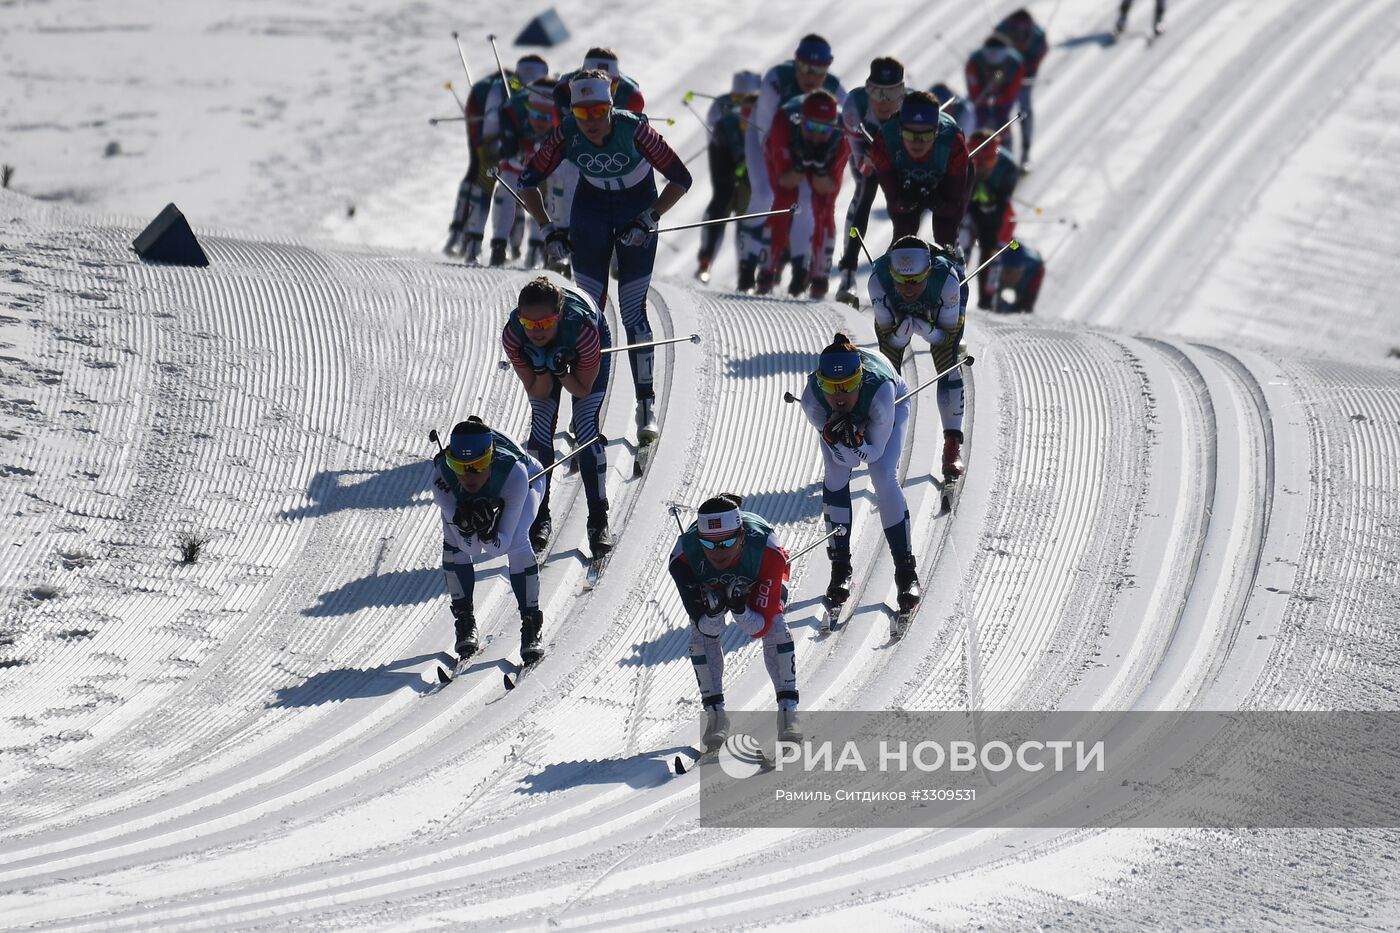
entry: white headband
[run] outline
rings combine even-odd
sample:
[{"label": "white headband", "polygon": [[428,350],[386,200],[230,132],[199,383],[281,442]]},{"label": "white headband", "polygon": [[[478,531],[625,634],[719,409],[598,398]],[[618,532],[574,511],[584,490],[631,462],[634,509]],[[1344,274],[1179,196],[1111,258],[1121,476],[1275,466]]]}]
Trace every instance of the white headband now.
[{"label": "white headband", "polygon": [[570,81],[571,104],[594,102],[612,102],[611,87],[608,81],[596,78],[577,78]]},{"label": "white headband", "polygon": [[931,255],[926,248],[907,247],[890,251],[890,268],[901,275],[915,275],[928,269],[931,265]]},{"label": "white headband", "polygon": [[610,77],[615,79],[621,77],[619,64],[617,60],[608,58],[598,58],[590,57],[584,59],[583,66],[583,70],[590,70],[595,69],[602,70],[608,73]]},{"label": "white headband", "polygon": [[739,529],[741,524],[739,508],[735,508],[724,512],[700,514],[697,519],[697,526],[700,537],[712,540],[722,540],[733,536]]}]

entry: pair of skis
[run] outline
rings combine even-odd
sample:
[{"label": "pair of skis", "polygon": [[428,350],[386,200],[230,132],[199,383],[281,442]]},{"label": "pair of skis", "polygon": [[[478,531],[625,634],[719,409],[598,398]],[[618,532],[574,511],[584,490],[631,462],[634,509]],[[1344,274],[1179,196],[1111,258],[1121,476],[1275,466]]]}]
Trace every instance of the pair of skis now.
[{"label": "pair of skis", "polygon": [[[454,682],[468,670],[471,656],[459,657],[450,673],[446,666],[439,664],[437,668],[437,677],[438,683],[433,693]],[[508,691],[514,690],[521,680],[537,666],[543,658],[542,657],[528,664],[522,662],[513,666],[515,670],[506,672],[503,676],[503,687]]]}]

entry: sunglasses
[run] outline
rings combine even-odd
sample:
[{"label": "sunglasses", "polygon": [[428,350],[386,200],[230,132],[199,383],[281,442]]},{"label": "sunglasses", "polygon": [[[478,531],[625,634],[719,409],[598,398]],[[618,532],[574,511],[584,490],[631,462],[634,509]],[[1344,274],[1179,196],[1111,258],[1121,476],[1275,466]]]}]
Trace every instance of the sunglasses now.
[{"label": "sunglasses", "polygon": [[838,127],[836,125],[812,120],[808,119],[803,121],[803,128],[809,132],[821,135],[828,135],[837,131]]},{"label": "sunglasses", "polygon": [[485,453],[473,460],[463,461],[456,458],[449,452],[446,456],[446,460],[450,469],[459,475],[463,475],[468,473],[477,474],[487,472],[493,459],[494,447],[487,449]]},{"label": "sunglasses", "polygon": [[824,393],[829,395],[842,394],[852,391],[858,387],[863,377],[863,366],[849,377],[837,380],[831,380],[818,373],[817,378],[818,385]]},{"label": "sunglasses", "polygon": [[934,140],[937,130],[932,128],[927,130],[915,130],[908,128],[901,129],[901,135],[904,140],[912,142],[930,142]]},{"label": "sunglasses", "polygon": [[704,538],[699,539],[701,544],[706,550],[725,549],[732,548],[737,542],[739,537],[738,532],[732,536],[728,538],[720,540],[712,540]]},{"label": "sunglasses", "polygon": [[551,107],[540,107],[527,103],[526,107],[528,114],[531,118],[552,121],[555,115],[555,110]]},{"label": "sunglasses", "polygon": [[606,117],[611,108],[611,103],[605,102],[587,105],[575,105],[571,107],[572,113],[576,119],[585,119],[594,120]]},{"label": "sunglasses", "polygon": [[891,268],[889,271],[893,280],[899,284],[914,284],[924,282],[929,276],[930,270],[926,269],[921,272],[910,275],[902,275]]},{"label": "sunglasses", "polygon": [[557,312],[547,317],[539,319],[530,319],[523,316],[517,315],[522,327],[528,330],[541,331],[546,330],[554,326],[559,320],[561,313]]},{"label": "sunglasses", "polygon": [[828,65],[816,64],[803,61],[796,62],[796,68],[799,73],[810,75],[825,75],[828,70]]},{"label": "sunglasses", "polygon": [[903,84],[887,87],[866,85],[867,94],[871,100],[886,102],[901,101],[905,95],[905,88]]}]

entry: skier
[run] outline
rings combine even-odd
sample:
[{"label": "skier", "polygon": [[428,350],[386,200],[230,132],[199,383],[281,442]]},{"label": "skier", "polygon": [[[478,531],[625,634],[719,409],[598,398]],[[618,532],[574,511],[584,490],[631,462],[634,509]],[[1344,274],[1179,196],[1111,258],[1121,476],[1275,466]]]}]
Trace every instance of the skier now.
[{"label": "skier", "polygon": [[[579,72],[570,83],[571,110],[538,151],[521,178],[522,198],[543,232],[550,260],[558,263],[572,254],[575,280],[600,309],[605,306],[610,262],[616,253],[618,272],[618,310],[630,344],[653,340],[646,301],[657,249],[655,229],[660,219],[689,189],[692,179],[683,162],[640,113],[613,109],[609,75],[601,70]],[[654,351],[649,348],[628,351],[637,403],[635,417],[639,442],[646,445],[660,437],[654,409]],[[574,198],[568,231],[552,223],[537,186],[565,163],[575,166],[582,178]],[[661,171],[668,181],[658,198],[653,169]]]},{"label": "skier", "polygon": [[941,243],[955,243],[959,225],[966,211],[971,173],[963,134],[951,117],[939,112],[937,100],[929,92],[915,91],[906,94],[898,119],[886,121],[871,148],[871,156],[894,228],[894,239],[918,233],[923,210],[930,210],[935,240]]},{"label": "skier", "polygon": [[803,198],[811,207],[803,213],[809,222],[798,227],[789,215],[770,216],[771,248],[768,262],[757,271],[756,293],[770,294],[776,280],[780,259],[789,249],[789,235],[792,231],[790,295],[799,296],[810,287],[811,298],[822,298],[827,294],[835,231],[835,204],[850,150],[840,123],[837,97],[822,88],[784,104],[773,119],[764,148],[768,175],[774,191],[772,209],[786,209]]},{"label": "skier", "polygon": [[889,57],[873,59],[865,85],[850,92],[843,107],[842,119],[851,150],[850,164],[855,187],[846,218],[843,236],[845,243],[839,264],[841,279],[837,300],[858,303],[855,297],[855,275],[859,258],[859,241],[849,236],[849,230],[855,228],[864,238],[878,187],[869,153],[870,142],[880,131],[880,127],[898,113],[905,95],[904,66],[899,60]]},{"label": "skier", "polygon": [[1024,116],[1020,123],[1021,151],[1020,169],[1023,174],[1030,171],[1030,151],[1033,128],[1032,93],[1040,67],[1049,49],[1046,33],[1035,21],[1028,10],[1021,8],[1010,14],[996,27],[995,31],[1007,38],[1024,60],[1025,75],[1018,100],[1019,110]]},{"label": "skier", "polygon": [[937,402],[944,431],[943,472],[945,481],[962,476],[961,446],[964,438],[962,430],[965,407],[964,385],[960,367],[954,368],[961,351],[969,287],[960,283],[965,275],[963,260],[957,248],[936,248],[911,235],[897,240],[888,253],[876,260],[867,285],[880,347],[897,372],[902,372],[902,362],[912,337],[917,335],[929,344],[936,372],[945,372],[937,384]]},{"label": "skier", "polygon": [[794,643],[784,617],[790,568],[787,555],[772,527],[759,515],[741,510],[742,499],[729,493],[706,500],[698,509],[697,519],[678,537],[668,565],[691,623],[689,651],[707,718],[703,742],[711,750],[724,743],[729,727],[723,690],[724,655],[720,641],[728,614],[753,639],[762,639],[765,664],[776,694],[779,740],[796,742],[802,739],[796,708],[798,700]]},{"label": "skier", "polygon": [[517,62],[517,71],[505,73],[513,88],[503,88],[500,74],[493,74],[476,82],[469,88],[465,108],[469,153],[468,169],[460,184],[444,254],[461,255],[468,264],[479,261],[495,181],[489,173],[496,166],[501,109],[515,89],[547,74],[549,69],[543,58],[533,54],[524,56]]},{"label": "skier", "polygon": [[[1000,312],[1014,312],[1033,313],[1045,272],[1045,262],[1038,252],[1020,241],[1019,249],[1003,254],[996,310]],[[1013,299],[1009,302],[1005,298],[1006,291],[1013,292]]]},{"label": "skier", "polygon": [[[979,264],[985,261],[1014,237],[1015,219],[1012,198],[1020,174],[1015,160],[1010,151],[992,138],[996,128],[975,131],[969,142],[969,150],[982,146],[972,158],[974,169],[973,187],[968,206],[968,217],[979,251]],[[979,309],[990,309],[996,292],[999,260],[979,276]]]},{"label": "skier", "polygon": [[[578,443],[587,445],[577,458],[588,506],[587,531],[591,556],[596,559],[612,550],[606,486],[606,450],[602,443],[589,443],[600,434],[600,415],[610,371],[610,355],[600,351],[612,345],[608,323],[591,298],[577,289],[559,286],[543,275],[525,284],[503,330],[502,342],[505,353],[528,396],[531,410],[531,430],[527,448],[545,467],[554,464],[554,439],[562,390],[572,395],[571,432]],[[528,533],[536,551],[546,549],[553,529],[549,505],[551,484],[546,477],[542,501]]]},{"label": "skier", "polygon": [[[1164,32],[1165,26],[1164,21],[1166,4],[1166,0],[1155,0],[1155,11],[1153,29],[1153,37],[1159,36]],[[1129,12],[1134,0],[1121,0],[1119,16],[1114,29],[1114,39],[1118,38],[1125,30]]]},{"label": "skier", "polygon": [[857,348],[844,333],[836,333],[832,343],[820,353],[817,369],[810,374],[800,402],[808,420],[818,432],[824,468],[823,489],[824,513],[829,530],[844,529],[826,548],[831,564],[831,578],[826,594],[829,607],[839,607],[849,597],[851,576],[850,533],[852,522],[850,476],[862,464],[868,465],[887,544],[893,558],[901,612],[912,610],[921,599],[915,557],[912,551],[909,512],[897,475],[909,409],[908,401],[894,401],[908,390],[904,381],[879,354]]},{"label": "skier", "polygon": [[977,125],[999,127],[1006,123],[1020,94],[1025,74],[1025,65],[1020,53],[1011,47],[1008,39],[994,32],[984,42],[983,47],[974,52],[968,59],[965,70],[969,99],[973,102]]},{"label": "skier", "polygon": [[545,494],[546,482],[540,463],[503,434],[493,430],[475,415],[453,427],[447,447],[434,456],[433,496],[441,514],[443,534],[443,567],[455,622],[455,649],[461,664],[479,648],[473,601],[476,558],[507,555],[510,581],[521,617],[521,657],[526,667],[542,658],[541,635],[543,616],[539,608],[539,577],[537,560],[528,533]]},{"label": "skier", "polygon": [[[773,66],[764,76],[757,103],[745,136],[746,163],[750,180],[750,197],[745,213],[755,213],[772,209],[774,194],[768,175],[764,152],[765,138],[780,107],[793,98],[823,88],[835,95],[838,104],[844,103],[846,93],[839,80],[828,72],[833,57],[830,45],[821,35],[809,34],[800,41],[792,60]],[[755,285],[757,269],[769,258],[764,253],[764,236],[768,229],[764,219],[739,222],[741,253],[738,287],[739,291],[750,291]]]},{"label": "skier", "polygon": [[[757,99],[760,76],[750,71],[740,71],[734,75],[730,94],[717,97],[707,113],[707,124],[710,129],[710,141],[707,152],[711,179],[712,197],[705,211],[704,220],[712,220],[730,216],[740,212],[749,199],[749,185],[744,142],[747,126]],[[713,224],[703,228],[696,278],[708,284],[713,259],[722,241],[726,224]]]},{"label": "skier", "polygon": [[[501,125],[498,172],[504,185],[497,188],[493,200],[493,232],[489,262],[492,267],[505,264],[507,239],[517,227],[517,203],[504,188],[518,189],[520,176],[538,148],[558,123],[552,94],[554,81],[547,76],[532,82],[525,90],[514,96],[502,116]],[[530,221],[532,228],[525,265],[528,270],[543,264],[544,241],[537,225]],[[555,201],[551,190],[546,196],[547,204]]]},{"label": "skier", "polygon": [[976,128],[974,108],[967,99],[956,94],[947,83],[939,82],[930,87],[930,92],[939,104],[941,111],[951,117],[965,136],[969,136]]}]

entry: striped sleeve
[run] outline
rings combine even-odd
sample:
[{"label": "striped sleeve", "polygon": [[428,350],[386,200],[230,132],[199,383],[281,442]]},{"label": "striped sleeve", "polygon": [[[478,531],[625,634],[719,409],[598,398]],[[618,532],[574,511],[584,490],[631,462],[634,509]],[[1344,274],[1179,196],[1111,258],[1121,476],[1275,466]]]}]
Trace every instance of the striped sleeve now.
[{"label": "striped sleeve", "polygon": [[557,169],[563,160],[565,149],[564,139],[562,128],[556,127],[545,141],[541,144],[520,178],[520,188],[535,188]]},{"label": "striped sleeve", "polygon": [[590,325],[580,329],[575,348],[577,356],[577,370],[584,371],[594,369],[600,365],[601,355],[601,343],[598,330],[594,326]]},{"label": "striped sleeve", "polygon": [[671,182],[687,190],[692,186],[692,178],[687,168],[674,150],[650,125],[644,122],[639,122],[634,134],[634,140],[644,157]]},{"label": "striped sleeve", "polygon": [[508,324],[503,328],[502,339],[503,349],[512,365],[517,368],[530,369],[530,364],[523,353],[520,343],[519,337]]}]

